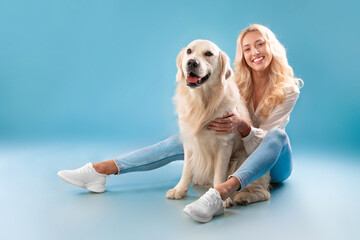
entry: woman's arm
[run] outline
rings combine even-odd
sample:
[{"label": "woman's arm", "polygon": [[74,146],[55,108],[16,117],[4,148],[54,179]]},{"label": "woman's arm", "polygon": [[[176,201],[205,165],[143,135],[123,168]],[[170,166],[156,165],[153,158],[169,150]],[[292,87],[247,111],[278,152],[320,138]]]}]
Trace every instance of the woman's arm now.
[{"label": "woman's arm", "polygon": [[250,125],[243,119],[236,114],[233,113],[229,113],[223,117],[225,118],[216,119],[209,124],[208,127],[210,129],[216,131],[217,134],[227,134],[231,133],[236,130],[242,135],[246,151],[249,155],[255,150],[270,129],[277,128],[284,128],[289,120],[289,116],[295,105],[300,93],[298,89],[294,91],[288,91],[283,104],[278,105],[273,109],[268,117],[264,119],[258,129]]},{"label": "woman's arm", "polygon": [[217,134],[229,134],[236,130],[244,137],[248,135],[250,131],[251,126],[248,122],[241,118],[236,114],[232,112],[228,112],[222,117],[224,118],[218,118],[214,120],[209,123],[208,128],[209,129],[216,131]]}]

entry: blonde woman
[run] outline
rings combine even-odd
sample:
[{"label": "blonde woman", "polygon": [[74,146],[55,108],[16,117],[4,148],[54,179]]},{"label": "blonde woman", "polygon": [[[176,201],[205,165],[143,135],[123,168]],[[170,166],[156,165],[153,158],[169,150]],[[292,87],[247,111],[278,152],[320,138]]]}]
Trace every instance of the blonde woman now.
[{"label": "blonde woman", "polygon": [[[286,125],[289,121],[290,114],[299,96],[299,85],[302,81],[294,77],[293,71],[288,63],[285,49],[270,30],[262,25],[254,24],[242,31],[238,37],[236,55],[234,66],[236,81],[242,95],[246,100],[252,120],[252,125],[232,112],[220,119],[216,119],[209,124],[209,131],[214,131],[218,134],[227,134],[237,131],[242,137],[247,152],[250,156],[226,182],[209,189],[201,198],[185,207],[184,211],[197,221],[206,222],[210,221],[214,215],[218,215],[224,212],[222,201],[228,198],[233,192],[243,190],[248,184],[262,176],[270,170],[271,182],[282,182],[290,176],[292,169],[291,149],[289,140],[284,130]],[[184,159],[183,147],[179,136],[173,136],[163,141],[151,146],[111,160],[93,164],[89,163],[77,170],[63,170],[58,172],[58,176],[65,181],[76,186],[85,188],[94,192],[105,192],[106,176],[112,174],[121,174],[136,171],[145,171],[160,167],[172,161]]]}]

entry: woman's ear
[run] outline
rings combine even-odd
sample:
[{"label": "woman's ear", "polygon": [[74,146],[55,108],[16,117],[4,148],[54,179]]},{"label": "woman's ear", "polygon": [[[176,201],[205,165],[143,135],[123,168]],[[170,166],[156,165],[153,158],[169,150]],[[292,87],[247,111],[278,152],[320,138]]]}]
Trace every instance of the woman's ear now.
[{"label": "woman's ear", "polygon": [[185,78],[185,76],[182,70],[182,62],[185,50],[185,48],[183,48],[179,53],[177,57],[177,66],[178,70],[176,76],[176,81],[179,82],[180,80]]},{"label": "woman's ear", "polygon": [[219,53],[221,66],[220,75],[221,79],[223,79],[225,80],[232,76],[233,72],[231,68],[230,61],[229,57],[222,51],[220,51],[220,55]]}]

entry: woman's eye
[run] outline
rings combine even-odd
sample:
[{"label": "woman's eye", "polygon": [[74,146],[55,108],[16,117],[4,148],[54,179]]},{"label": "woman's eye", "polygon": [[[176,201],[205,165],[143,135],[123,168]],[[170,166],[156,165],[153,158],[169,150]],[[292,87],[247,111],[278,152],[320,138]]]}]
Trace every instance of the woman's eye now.
[{"label": "woman's eye", "polygon": [[250,51],[250,48],[246,48],[245,50],[244,48],[244,52],[246,52]]},{"label": "woman's eye", "polygon": [[258,46],[263,46],[265,44],[263,43],[259,43]]},{"label": "woman's eye", "polygon": [[209,51],[208,50],[205,54],[205,56],[214,56],[212,55],[214,54]]},{"label": "woman's eye", "polygon": [[187,54],[191,54],[192,50],[191,52],[191,49],[187,49]]}]

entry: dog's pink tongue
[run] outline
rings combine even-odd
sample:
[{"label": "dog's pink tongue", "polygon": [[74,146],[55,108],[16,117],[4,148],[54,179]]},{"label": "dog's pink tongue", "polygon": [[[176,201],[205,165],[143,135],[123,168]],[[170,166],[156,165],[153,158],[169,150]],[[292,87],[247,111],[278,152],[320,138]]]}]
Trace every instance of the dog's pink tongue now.
[{"label": "dog's pink tongue", "polygon": [[191,83],[195,83],[201,78],[194,76],[190,76],[189,74],[187,77],[187,81]]}]

